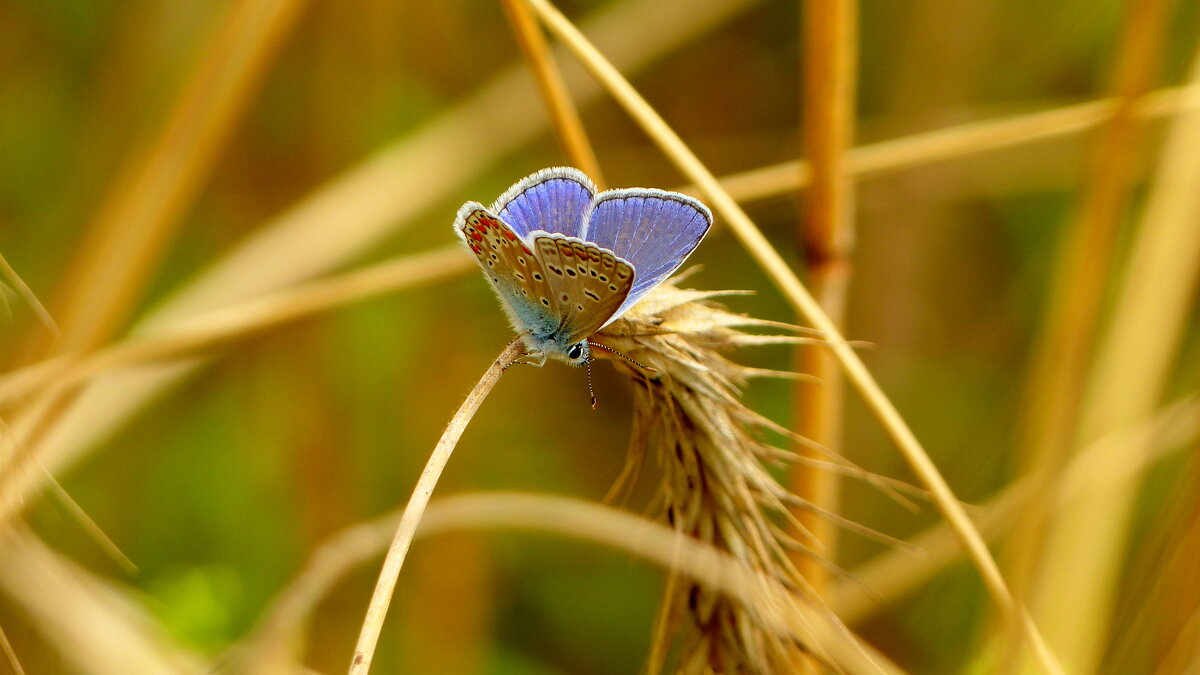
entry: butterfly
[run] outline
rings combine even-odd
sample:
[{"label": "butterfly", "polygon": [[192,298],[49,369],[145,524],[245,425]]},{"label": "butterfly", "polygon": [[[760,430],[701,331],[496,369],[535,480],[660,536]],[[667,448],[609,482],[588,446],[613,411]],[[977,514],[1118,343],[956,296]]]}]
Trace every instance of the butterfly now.
[{"label": "butterfly", "polygon": [[579,367],[590,360],[589,336],[614,321],[674,272],[697,247],[713,223],[710,210],[694,198],[679,193],[647,188],[612,189],[599,192],[584,172],[568,167],[545,168],[515,183],[488,208],[475,201],[466,202],[458,211],[453,229],[475,256],[513,326],[530,350],[533,365],[542,365],[549,356]]}]

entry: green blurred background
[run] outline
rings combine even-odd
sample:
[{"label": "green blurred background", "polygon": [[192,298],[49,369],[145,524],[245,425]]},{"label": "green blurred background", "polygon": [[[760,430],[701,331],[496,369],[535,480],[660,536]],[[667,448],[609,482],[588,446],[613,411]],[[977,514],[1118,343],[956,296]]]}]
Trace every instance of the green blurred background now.
[{"label": "green blurred background", "polygon": [[[58,476],[67,490],[140,569],[128,576],[97,547],[56,500],[39,499],[24,514],[38,535],[91,571],[136,588],[145,605],[180,642],[214,657],[239,639],[325,536],[403,503],[443,424],[511,333],[486,283],[474,273],[356,303],[223,347],[199,373],[141,410],[132,421]],[[1043,305],[1052,247],[1074,200],[1084,155],[1077,136],[908,169],[860,181],[848,337],[871,343],[862,354],[963,500],[982,500],[1012,479],[1011,449],[1032,330]],[[389,144],[418,136],[521,57],[498,2],[365,1],[306,5],[245,101],[245,108],[137,297],[135,315],[153,308],[271,219]],[[5,1],[0,14],[0,251],[53,312],[101,202],[154,140],[236,2]],[[595,673],[637,672],[646,657],[662,574],[628,555],[549,537],[501,532],[441,537],[416,544],[383,635],[376,672]],[[862,2],[857,144],[1101,96],[1126,3],[1104,1],[868,0]],[[744,3],[715,25],[632,74],[633,82],[719,176],[799,157],[799,2]],[[625,384],[603,365],[595,371],[600,408],[590,411],[584,373],[553,365],[512,370],[467,431],[438,490],[440,495],[485,489],[526,490],[601,499],[623,466],[632,404]],[[958,673],[978,647],[989,605],[975,574],[964,565],[857,628],[913,673]],[[344,268],[451,243],[454,210],[466,199],[490,201],[519,177],[565,160],[546,129],[346,264]],[[674,188],[684,181],[614,103],[603,96],[581,110],[610,184]],[[727,233],[716,232],[691,260],[704,266],[689,285],[759,292],[727,301],[736,311],[785,322],[795,319],[787,305]],[[336,673],[346,665],[378,567],[372,562],[334,590],[308,632],[307,665]],[[843,515],[902,538],[937,519],[931,508],[915,515],[853,481],[846,488]],[[879,427],[852,397],[846,425],[845,455],[876,473],[911,478]],[[0,596],[0,622],[29,673],[71,671],[23,609]],[[797,194],[747,203],[748,212],[789,260],[796,263]],[[23,301],[9,293],[0,344],[6,366],[17,366],[46,336]],[[1158,84],[1179,83],[1196,42],[1200,6],[1178,2]],[[746,391],[754,409],[786,422],[791,385],[760,380]],[[881,544],[847,535],[838,563],[847,569],[881,551]],[[749,364],[786,370],[793,358],[785,347],[766,347],[736,357]],[[621,4],[575,1],[557,4],[578,21]],[[1178,382],[1195,381],[1198,358],[1193,336]],[[653,489],[650,469],[627,502],[639,510]],[[1119,660],[1113,672],[1143,672]],[[137,320],[122,321],[116,340]]]}]

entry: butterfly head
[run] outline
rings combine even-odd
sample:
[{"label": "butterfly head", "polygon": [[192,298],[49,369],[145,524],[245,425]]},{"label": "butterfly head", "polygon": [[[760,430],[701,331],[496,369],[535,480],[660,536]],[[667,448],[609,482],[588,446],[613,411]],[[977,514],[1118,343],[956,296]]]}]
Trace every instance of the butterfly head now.
[{"label": "butterfly head", "polygon": [[528,333],[524,336],[526,343],[534,353],[542,354],[542,362],[547,357],[555,358],[575,367],[580,367],[585,365],[592,359],[588,341],[584,340],[568,344],[563,343],[562,336],[539,337]]}]

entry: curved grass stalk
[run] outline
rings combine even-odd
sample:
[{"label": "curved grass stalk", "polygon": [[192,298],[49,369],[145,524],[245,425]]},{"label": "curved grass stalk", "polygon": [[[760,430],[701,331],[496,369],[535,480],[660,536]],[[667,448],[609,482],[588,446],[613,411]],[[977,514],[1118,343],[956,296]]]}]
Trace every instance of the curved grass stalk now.
[{"label": "curved grass stalk", "polygon": [[745,213],[681,139],[620,73],[566,18],[545,0],[527,0],[546,24],[573,52],[687,177],[692,180],[793,307],[807,318],[829,341],[829,346],[850,380],[860,392],[869,408],[895,443],[918,478],[931,492],[935,505],[953,529],[981,576],[994,601],[1004,613],[1018,621],[1044,672],[1059,673],[1061,669],[1025,610],[1016,603],[982,537],[972,524],[946,482],[902,417],[820,306]]},{"label": "curved grass stalk", "polygon": [[385,616],[406,555],[438,480],[466,426],[506,369],[524,353],[526,348],[522,339],[518,337],[508,345],[486,371],[450,421],[431,454],[404,509],[388,551],[368,607],[349,671],[351,675],[368,673]]},{"label": "curved grass stalk", "polygon": [[[758,610],[764,622],[798,638],[809,639],[822,646],[833,662],[853,673],[896,673],[900,670],[858,640],[845,629],[830,622],[829,617],[800,603],[785,601],[789,594],[773,580],[760,575],[708,544],[680,535],[665,525],[613,508],[566,497],[500,492],[486,492],[443,498],[431,503],[417,533],[418,538],[457,531],[487,528],[518,529],[545,532],[600,544],[638,556],[685,575]],[[401,516],[397,511],[367,522],[356,524],[332,536],[315,551],[302,571],[279,594],[248,641],[236,648],[237,656],[253,670],[256,664],[279,664],[316,606],[349,570],[370,560],[384,549]]]}]

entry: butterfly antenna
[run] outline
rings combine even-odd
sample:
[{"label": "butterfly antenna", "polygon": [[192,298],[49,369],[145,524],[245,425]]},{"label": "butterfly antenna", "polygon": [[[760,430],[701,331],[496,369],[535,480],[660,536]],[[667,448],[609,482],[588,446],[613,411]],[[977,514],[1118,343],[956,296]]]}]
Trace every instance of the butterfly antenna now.
[{"label": "butterfly antenna", "polygon": [[623,353],[599,343],[589,341],[588,343],[590,347],[601,349],[621,357],[647,371],[652,372],[658,372],[657,369],[643,364],[635,360]]},{"label": "butterfly antenna", "polygon": [[592,372],[591,367],[592,359],[589,358],[585,363],[587,381],[591,402],[591,406],[594,411],[597,408],[598,404],[594,391],[592,380]]}]

